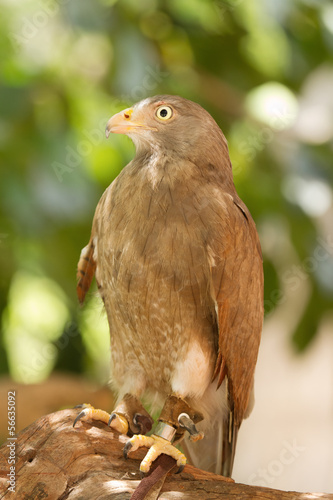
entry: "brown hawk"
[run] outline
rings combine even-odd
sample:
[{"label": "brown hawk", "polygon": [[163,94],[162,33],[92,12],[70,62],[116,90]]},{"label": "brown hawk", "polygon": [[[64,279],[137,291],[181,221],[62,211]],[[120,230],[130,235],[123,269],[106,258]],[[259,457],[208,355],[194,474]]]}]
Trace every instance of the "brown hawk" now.
[{"label": "brown hawk", "polygon": [[[146,99],[113,116],[107,124],[107,137],[110,132],[129,135],[136,147],[136,155],[105,191],[96,209],[89,243],[82,251],[78,267],[78,296],[82,304],[94,274],[104,303],[110,327],[112,366],[112,384],[119,394],[117,407],[111,415],[86,405],[76,420],[92,418],[104,420],[119,431],[133,436],[126,447],[126,452],[142,445],[153,446],[140,469],[147,471],[152,460],[162,451],[175,457],[179,465],[185,464],[185,457],[170,444],[173,438],[181,439],[186,428],[194,441],[204,438],[199,442],[183,441],[188,459],[198,467],[227,475],[231,474],[237,434],[241,422],[250,413],[253,403],[253,382],[263,320],[263,271],[260,245],[255,225],[249,211],[235,190],[226,139],[213,118],[198,104],[177,96],[161,95]],[[159,428],[152,437],[142,436],[151,426],[151,418],[140,402],[141,398],[163,409]]]}]

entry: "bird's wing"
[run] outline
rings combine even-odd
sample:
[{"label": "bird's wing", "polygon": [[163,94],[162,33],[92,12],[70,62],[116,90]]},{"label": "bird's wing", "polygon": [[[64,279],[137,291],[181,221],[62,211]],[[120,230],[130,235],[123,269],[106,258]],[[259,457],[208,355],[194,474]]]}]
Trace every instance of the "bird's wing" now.
[{"label": "bird's wing", "polygon": [[90,287],[96,268],[96,262],[94,256],[94,239],[95,238],[91,237],[88,245],[83,248],[81,252],[77,270],[77,294],[80,304],[83,304],[86,294]]},{"label": "bird's wing", "polygon": [[111,193],[112,183],[103,194],[96,208],[93,221],[91,234],[89,242],[82,250],[80,256],[77,269],[77,294],[80,304],[83,304],[86,294],[90,287],[96,271],[97,261],[97,236],[99,233],[99,222],[105,209],[105,203]]},{"label": "bird's wing", "polygon": [[246,206],[236,195],[229,197],[228,208],[228,232],[223,237],[223,241],[216,240],[214,251],[220,258],[211,269],[212,285],[212,292],[215,303],[219,334],[219,350],[214,374],[219,387],[226,376],[228,390],[230,411],[228,421],[224,424],[223,437],[223,474],[231,473],[238,429],[243,418],[247,416],[250,409],[250,402],[253,385],[254,374],[261,334],[263,317],[263,271],[261,250],[258,236],[254,222]]}]

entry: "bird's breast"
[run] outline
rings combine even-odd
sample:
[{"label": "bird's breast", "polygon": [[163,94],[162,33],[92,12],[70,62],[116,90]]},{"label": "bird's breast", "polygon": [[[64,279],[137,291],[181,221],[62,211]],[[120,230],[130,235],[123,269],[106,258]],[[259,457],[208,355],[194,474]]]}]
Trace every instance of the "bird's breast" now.
[{"label": "bird's breast", "polygon": [[189,192],[186,186],[171,187],[167,183],[154,190],[147,182],[144,186],[137,185],[135,190],[131,186],[123,190],[118,202],[110,199],[110,206],[103,211],[105,215],[99,232],[97,245],[98,261],[96,273],[97,280],[102,286],[102,291],[110,325],[112,350],[117,353],[117,359],[122,359],[128,349],[134,349],[136,358],[149,371],[150,378],[160,385],[164,383],[180,385],[179,366],[187,366],[186,378],[190,379],[197,365],[204,374],[197,392],[201,391],[203,386],[210,377],[216,354],[216,333],[213,319],[214,307],[210,296],[209,277],[209,257],[206,243],[207,229],[201,217],[195,199]]},{"label": "bird's breast", "polygon": [[175,183],[162,176],[157,187],[151,177],[149,170],[146,175],[122,179],[110,195],[105,201],[104,215],[98,237],[98,264],[109,267],[111,282],[116,286],[131,288],[135,281],[143,286],[153,278],[154,283],[167,283],[175,289],[181,289],[188,285],[199,286],[206,286],[209,273],[208,243],[209,235],[209,223],[202,218],[203,208],[209,203],[208,198],[199,197],[195,189],[190,190],[186,183]]}]

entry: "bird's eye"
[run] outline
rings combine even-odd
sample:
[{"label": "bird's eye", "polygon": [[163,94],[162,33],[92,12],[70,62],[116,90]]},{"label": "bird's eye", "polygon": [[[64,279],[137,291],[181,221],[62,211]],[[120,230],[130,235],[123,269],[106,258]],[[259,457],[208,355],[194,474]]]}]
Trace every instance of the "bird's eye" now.
[{"label": "bird's eye", "polygon": [[156,111],[156,115],[159,119],[164,121],[168,120],[173,116],[173,112],[172,108],[168,106],[163,105],[159,107],[158,107]]}]

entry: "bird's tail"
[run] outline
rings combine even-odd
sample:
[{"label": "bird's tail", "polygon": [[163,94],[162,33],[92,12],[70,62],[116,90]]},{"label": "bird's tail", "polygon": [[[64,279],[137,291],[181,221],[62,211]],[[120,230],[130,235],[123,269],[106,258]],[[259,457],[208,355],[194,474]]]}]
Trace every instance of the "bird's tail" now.
[{"label": "bird's tail", "polygon": [[235,424],[233,412],[229,411],[226,420],[220,420],[213,426],[206,428],[198,424],[197,428],[204,431],[205,436],[201,441],[193,442],[185,438],[181,445],[184,449],[188,462],[197,467],[204,470],[228,477],[232,474],[238,430],[238,426]]}]

